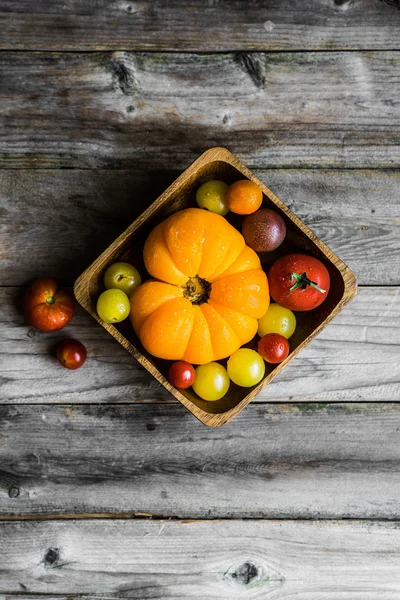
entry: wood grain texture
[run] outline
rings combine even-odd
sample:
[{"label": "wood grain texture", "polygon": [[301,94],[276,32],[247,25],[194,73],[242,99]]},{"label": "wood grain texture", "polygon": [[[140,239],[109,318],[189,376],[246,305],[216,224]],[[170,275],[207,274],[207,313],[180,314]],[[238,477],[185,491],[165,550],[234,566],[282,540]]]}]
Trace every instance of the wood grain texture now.
[{"label": "wood grain texture", "polygon": [[[20,287],[2,287],[0,299],[0,600],[65,600],[119,598],[264,598],[306,600],[397,600],[400,594],[398,571],[399,539],[398,404],[342,404],[336,400],[399,400],[400,387],[399,287],[364,288],[351,306],[321,334],[239,418],[221,430],[205,430],[81,310],[67,331],[43,336],[24,326],[19,309]],[[21,286],[34,277],[50,273],[69,284],[201,151],[216,144],[227,145],[251,167],[289,168],[285,171],[262,170],[262,179],[356,271],[364,284],[399,286],[398,171],[302,172],[290,168],[399,168],[399,12],[375,0],[274,1],[212,0],[201,3],[179,0],[91,0],[87,2],[3,0],[0,10],[0,49],[25,51],[0,55],[2,114],[0,167],[17,168],[69,167],[127,169],[113,172],[48,172],[0,173],[7,185],[0,184],[0,285]],[[82,339],[89,348],[89,361],[81,371],[67,374],[51,356],[55,343],[65,335]],[[132,516],[145,513],[192,518],[383,518],[394,522],[318,522],[129,520]],[[316,50],[322,53],[262,53],[252,51]],[[221,55],[178,54],[186,52],[229,52]],[[128,52],[159,49],[170,54]],[[297,399],[299,404],[264,404]],[[61,51],[37,54],[25,50]],[[129,404],[99,405],[126,400]],[[337,49],[375,51],[333,52]]]},{"label": "wood grain texture", "polygon": [[0,166],[24,168],[67,167],[102,168],[140,167],[158,169],[170,168],[173,159],[175,169],[182,170],[205,149],[219,145],[229,147],[249,167],[381,167],[398,168],[400,164],[400,122],[397,117],[400,92],[400,54],[395,52],[291,53],[180,54],[115,52],[111,53],[4,53],[0,57],[0,77],[3,82],[3,133],[0,145]]},{"label": "wood grain texture", "polygon": [[324,523],[270,521],[248,522],[217,521],[211,522],[125,521],[0,523],[0,553],[3,557],[0,575],[0,591],[8,593],[69,594],[100,594],[115,597],[146,599],[208,598],[212,599],[263,598],[306,600],[313,597],[323,600],[375,600],[379,597],[388,600],[397,600],[400,592],[400,579],[398,569],[398,554],[400,550],[400,531],[397,523],[330,522]]},{"label": "wood grain texture", "polygon": [[[48,274],[55,277],[62,283],[71,285],[82,270],[96,258],[180,173],[174,170],[156,171],[150,170],[95,171],[91,170],[24,170],[17,173],[11,170],[0,171],[1,245],[3,249],[0,259],[0,283],[4,285],[24,285],[32,279]],[[400,171],[371,171],[269,170],[257,169],[254,173],[269,187],[331,248],[354,270],[361,285],[400,285],[400,214],[399,197]],[[173,156],[168,167],[173,169]],[[18,269],[14,267],[18,255]]]},{"label": "wood grain texture", "polygon": [[299,0],[276,0],[268,2],[261,0],[211,0],[201,3],[191,0],[157,0],[153,1],[127,0],[93,0],[77,3],[70,0],[49,0],[36,3],[25,0],[3,0],[1,7],[1,49],[64,50],[97,50],[101,49],[217,51],[226,50],[260,50],[345,49],[355,48],[376,49],[400,48],[398,32],[400,18],[396,11],[374,0],[330,0],[306,2]]},{"label": "wood grain texture", "polygon": [[356,404],[293,404],[251,405],[232,422],[219,429],[207,430],[179,405],[59,406],[0,406],[0,518],[107,515],[111,516],[145,514],[201,519],[208,518],[374,518],[397,519],[400,512],[400,406],[396,404]]},{"label": "wood grain texture", "polygon": [[[171,183],[178,173],[136,169],[131,171],[42,170],[16,171],[0,171],[0,209],[1,221],[0,238],[2,250],[0,257],[0,284],[5,285],[25,285],[36,277],[52,276],[61,283],[71,285],[82,271]],[[16,268],[16,257],[18,257],[18,268]]]},{"label": "wood grain texture", "polygon": [[[78,310],[74,319],[65,331],[42,334],[26,326],[19,308],[21,288],[0,288],[0,304],[2,308],[0,319],[0,353],[1,362],[0,399],[4,404],[68,402],[72,403],[172,401],[172,397],[117,343],[82,310]],[[390,401],[397,401],[400,396],[400,329],[398,315],[400,311],[400,293],[398,288],[376,288],[360,288],[358,294],[346,309],[258,396],[256,401]],[[57,342],[66,336],[75,337],[86,345],[90,355],[83,369],[73,372],[62,369],[51,355]]]}]

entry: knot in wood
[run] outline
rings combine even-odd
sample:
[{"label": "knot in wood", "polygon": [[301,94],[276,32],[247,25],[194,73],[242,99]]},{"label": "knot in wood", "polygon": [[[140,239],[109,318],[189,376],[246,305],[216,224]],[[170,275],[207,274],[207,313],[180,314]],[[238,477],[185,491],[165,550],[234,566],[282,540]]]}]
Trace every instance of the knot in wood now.
[{"label": "knot in wood", "polygon": [[136,80],[135,73],[135,65],[132,56],[122,52],[116,52],[111,56],[111,60],[108,64],[108,69],[111,73],[114,84],[124,95],[131,96],[139,87],[138,81]]},{"label": "knot in wood", "polygon": [[60,557],[60,553],[58,548],[49,548],[46,553],[43,561],[45,566],[47,567],[51,567],[55,566],[58,562]]},{"label": "knot in wood", "polygon": [[334,7],[342,11],[347,11],[353,4],[354,0],[334,0]]},{"label": "knot in wood", "polygon": [[397,7],[399,10],[400,8],[400,0],[381,0],[381,1],[390,6]]},{"label": "knot in wood", "polygon": [[259,575],[257,567],[254,564],[249,562],[246,562],[241,565],[231,574],[232,578],[236,580],[239,583],[243,585],[248,585]]},{"label": "knot in wood", "polygon": [[265,564],[248,558],[238,564],[232,566],[224,572],[223,579],[243,588],[251,589],[264,587],[269,592],[280,588],[283,584],[285,580],[284,576],[269,564]]},{"label": "knot in wood", "polygon": [[20,492],[19,488],[15,486],[13,486],[9,488],[8,494],[9,498],[16,498],[19,496]]},{"label": "knot in wood", "polygon": [[264,69],[262,64],[259,58],[255,56],[251,53],[242,52],[238,52],[235,56],[235,61],[240,67],[249,77],[257,89],[263,89],[265,85],[265,78]]}]

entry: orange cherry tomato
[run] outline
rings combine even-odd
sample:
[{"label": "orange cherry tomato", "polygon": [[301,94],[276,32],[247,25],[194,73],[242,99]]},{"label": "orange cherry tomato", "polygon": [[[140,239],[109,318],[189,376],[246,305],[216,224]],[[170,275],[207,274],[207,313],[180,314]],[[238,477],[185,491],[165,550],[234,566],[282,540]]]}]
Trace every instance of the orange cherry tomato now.
[{"label": "orange cherry tomato", "polygon": [[247,215],[253,213],[259,209],[262,203],[263,197],[262,191],[258,185],[249,180],[239,180],[229,186],[226,193],[226,203],[228,207],[232,212],[243,215]]}]

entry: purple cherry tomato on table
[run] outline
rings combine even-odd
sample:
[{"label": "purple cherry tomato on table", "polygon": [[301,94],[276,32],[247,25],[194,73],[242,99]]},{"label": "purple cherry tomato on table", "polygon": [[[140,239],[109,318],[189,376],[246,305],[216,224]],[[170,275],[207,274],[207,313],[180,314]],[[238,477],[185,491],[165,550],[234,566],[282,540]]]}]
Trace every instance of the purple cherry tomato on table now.
[{"label": "purple cherry tomato on table", "polygon": [[62,366],[68,369],[73,370],[80,368],[86,360],[87,356],[87,351],[84,345],[77,340],[71,339],[65,339],[57,346],[56,355],[58,360]]}]

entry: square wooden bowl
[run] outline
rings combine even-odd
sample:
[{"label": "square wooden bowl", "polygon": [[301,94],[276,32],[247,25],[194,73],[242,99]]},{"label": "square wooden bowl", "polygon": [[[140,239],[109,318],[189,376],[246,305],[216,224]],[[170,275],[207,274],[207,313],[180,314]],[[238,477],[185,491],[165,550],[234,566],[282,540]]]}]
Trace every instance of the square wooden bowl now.
[{"label": "square wooden bowl", "polygon": [[[237,414],[295,357],[298,352],[316,336],[356,293],[357,287],[355,275],[306,225],[227,149],[216,147],[205,152],[179,176],[157,200],[118,237],[76,281],[74,291],[78,302],[168,390],[203,423],[209,426],[219,426],[229,421]],[[273,366],[266,363],[266,372],[262,381],[252,388],[241,388],[232,383],[226,397],[216,402],[203,401],[191,389],[179,390],[172,386],[166,378],[169,362],[152,357],[145,351],[128,320],[115,326],[104,322],[97,316],[96,301],[103,288],[103,274],[109,265],[117,261],[126,261],[136,265],[142,275],[146,273],[143,262],[142,252],[145,239],[155,226],[174,212],[195,205],[195,192],[202,183],[211,179],[220,179],[229,184],[242,178],[248,178],[259,185],[264,195],[264,206],[272,208],[281,214],[287,224],[287,234],[284,242],[275,252],[259,254],[265,272],[279,256],[293,252],[302,252],[320,259],[327,267],[331,280],[331,288],[325,301],[317,308],[309,312],[296,313],[297,328],[290,340],[291,351],[287,359],[278,365]],[[240,230],[241,218],[229,212],[227,219]],[[246,345],[256,349],[256,339]]]}]

